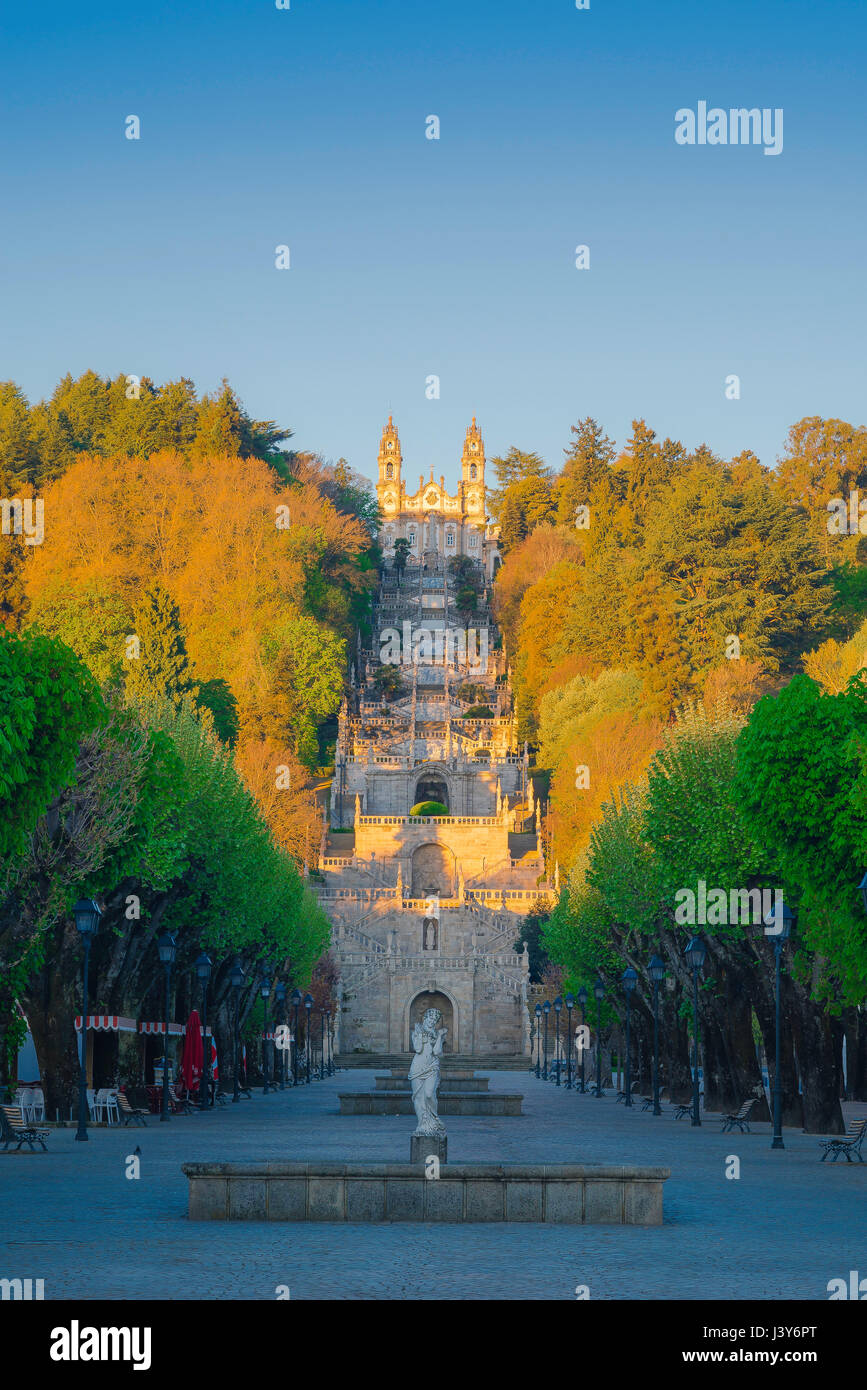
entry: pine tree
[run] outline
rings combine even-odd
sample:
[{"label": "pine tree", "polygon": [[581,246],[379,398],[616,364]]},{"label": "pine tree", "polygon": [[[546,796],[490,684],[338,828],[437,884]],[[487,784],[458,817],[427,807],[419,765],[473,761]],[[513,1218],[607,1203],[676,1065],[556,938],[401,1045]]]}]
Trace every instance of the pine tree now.
[{"label": "pine tree", "polygon": [[145,592],[134,613],[135,633],[139,640],[138,656],[127,658],[126,690],[128,698],[140,703],[156,698],[167,698],[175,707],[180,707],[185,697],[195,700],[199,689],[187,654],[185,637],[177,604],[160,585],[155,584]]}]

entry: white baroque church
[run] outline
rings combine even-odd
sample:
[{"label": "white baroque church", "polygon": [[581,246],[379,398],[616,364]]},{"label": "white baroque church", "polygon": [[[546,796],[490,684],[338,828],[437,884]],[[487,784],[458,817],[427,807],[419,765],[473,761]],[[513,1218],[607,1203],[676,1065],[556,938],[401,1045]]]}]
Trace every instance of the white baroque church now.
[{"label": "white baroque church", "polygon": [[393,557],[395,540],[405,538],[409,544],[409,565],[422,564],[425,555],[431,553],[447,559],[457,555],[464,555],[480,563],[487,579],[493,578],[499,558],[496,542],[497,528],[490,526],[486,513],[485,456],[482,435],[474,417],[466,433],[461,459],[461,476],[455,496],[446,491],[444,475],[435,483],[432,469],[428,483],[420,474],[418,489],[410,495],[403,477],[403,460],[398,432],[390,416],[383,433],[378,456],[377,496],[384,520],[380,539],[385,557]]}]

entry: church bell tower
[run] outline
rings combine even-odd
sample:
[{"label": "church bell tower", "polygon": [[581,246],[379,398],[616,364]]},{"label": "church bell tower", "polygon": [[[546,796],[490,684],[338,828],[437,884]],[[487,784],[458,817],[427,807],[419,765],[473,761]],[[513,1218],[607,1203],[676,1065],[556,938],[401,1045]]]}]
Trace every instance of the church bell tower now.
[{"label": "church bell tower", "polygon": [[398,432],[390,415],[388,422],[383,431],[378,457],[378,471],[377,494],[381,509],[386,516],[396,517],[400,511],[401,505],[402,483],[401,477],[402,457]]},{"label": "church bell tower", "polygon": [[483,525],[485,517],[485,458],[484,445],[481,430],[473,416],[471,425],[467,430],[461,459],[462,469],[461,488],[465,510],[471,520]]}]

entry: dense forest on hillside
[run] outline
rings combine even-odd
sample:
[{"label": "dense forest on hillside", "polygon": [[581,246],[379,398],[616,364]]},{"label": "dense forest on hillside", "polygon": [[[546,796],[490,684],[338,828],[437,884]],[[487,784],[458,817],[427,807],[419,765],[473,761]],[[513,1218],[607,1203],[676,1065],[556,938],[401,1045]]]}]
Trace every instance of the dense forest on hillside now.
[{"label": "dense forest on hillside", "polygon": [[[867,490],[867,428],[809,416],[792,426],[777,468],[764,467],[749,451],[724,461],[703,445],[691,453],[637,420],[621,453],[592,418],[577,423],[559,473],[534,454],[515,449],[493,461],[499,484],[493,499],[504,555],[494,592],[526,736],[551,787],[543,832],[561,871],[561,892],[541,935],[557,981],[590,987],[599,972],[615,986],[625,966],[639,972],[639,1016],[649,1027],[649,955],[660,952],[674,977],[676,1010],[691,982],[682,951],[690,934],[675,918],[676,892],[702,880],[724,891],[779,887],[798,917],[787,994],[789,1115],[805,1113],[808,1127],[837,1127],[841,1034],[847,1034],[850,1088],[867,1098],[867,921],[857,888],[867,860],[867,772],[867,567],[867,538],[861,533],[857,494]],[[756,1037],[771,1051],[773,955],[761,927],[733,925],[721,917],[701,925],[710,945],[706,1050],[708,1096],[730,1105],[756,1080]],[[687,1030],[672,1016],[670,1074],[687,1075]],[[623,1016],[623,995],[616,987],[606,1006],[610,1018]]]}]

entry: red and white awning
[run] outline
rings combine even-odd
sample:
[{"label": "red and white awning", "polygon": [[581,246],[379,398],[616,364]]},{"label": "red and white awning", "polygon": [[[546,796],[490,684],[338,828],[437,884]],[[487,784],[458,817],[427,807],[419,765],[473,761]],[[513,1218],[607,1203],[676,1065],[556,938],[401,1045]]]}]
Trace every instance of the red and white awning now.
[{"label": "red and white awning", "polygon": [[[131,1032],[135,1033],[138,1028],[136,1021],[130,1018],[114,1015],[87,1016],[86,1028],[93,1031]],[[75,1016],[75,1029],[80,1032],[82,1028],[82,1016]]]}]

